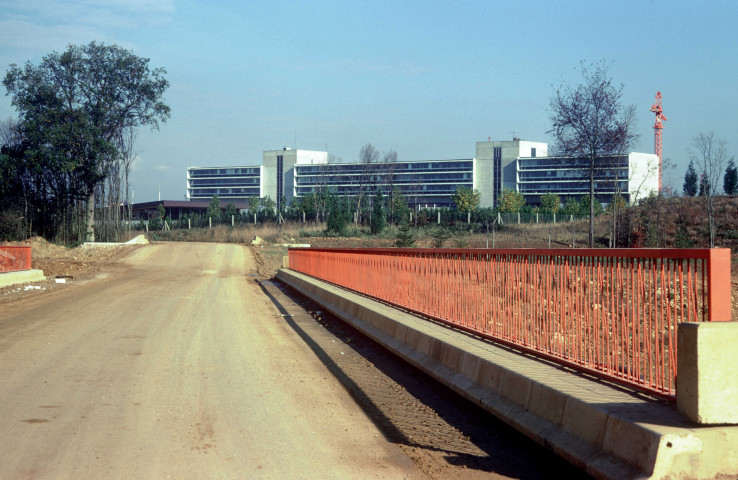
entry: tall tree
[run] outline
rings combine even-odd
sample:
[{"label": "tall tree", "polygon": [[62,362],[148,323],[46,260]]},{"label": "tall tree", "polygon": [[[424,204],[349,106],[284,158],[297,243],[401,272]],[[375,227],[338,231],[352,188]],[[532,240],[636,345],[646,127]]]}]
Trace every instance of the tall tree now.
[{"label": "tall tree", "polygon": [[690,160],[690,162],[684,176],[683,193],[686,196],[693,196],[697,195],[698,187],[698,178],[697,173],[694,167],[694,162]]},{"label": "tall tree", "polygon": [[700,132],[692,141],[688,150],[690,161],[696,164],[701,176],[701,191],[700,195],[704,194],[706,210],[708,215],[709,237],[710,248],[714,248],[715,244],[715,235],[714,204],[713,199],[715,187],[717,186],[725,164],[728,160],[728,156],[725,140],[715,138],[713,133],[706,134]]},{"label": "tall tree", "polygon": [[78,139],[85,145],[66,145],[71,149],[61,153],[77,168],[82,168],[89,174],[82,177],[80,186],[87,199],[87,241],[94,240],[95,185],[107,176],[106,161],[117,154],[115,144],[126,128],[147,125],[155,129],[170,116],[170,108],[163,101],[163,94],[170,83],[164,78],[165,70],[160,68],[150,70],[149,59],[138,57],[131,52],[116,45],[99,44],[94,41],[87,45],[79,46],[70,45],[64,53],[53,52],[44,58],[37,67],[28,62],[23,68],[11,65],[3,81],[27,133],[41,126],[32,122],[34,115],[42,114],[56,123],[49,126],[58,130],[71,125]]},{"label": "tall tree", "polygon": [[731,158],[727,165],[723,179],[723,185],[724,191],[726,195],[734,195],[738,194],[738,169],[735,164],[734,158]]},{"label": "tall tree", "polygon": [[610,76],[608,65],[603,61],[593,65],[581,64],[582,83],[574,87],[565,83],[556,88],[550,102],[550,116],[553,127],[549,132],[554,135],[556,154],[570,156],[580,161],[588,176],[590,204],[589,246],[594,247],[594,211],[595,181],[612,176],[612,168],[610,159],[618,157],[628,152],[637,137],[633,130],[635,115],[635,106],[623,106],[621,102],[623,85],[616,85]]},{"label": "tall tree", "polygon": [[519,213],[525,204],[525,199],[523,194],[516,190],[508,188],[504,188],[500,195],[498,203],[498,211],[502,213]]},{"label": "tall tree", "polygon": [[384,198],[382,192],[381,187],[378,187],[374,199],[370,224],[370,232],[375,235],[380,233],[384,230],[386,223],[384,204]]}]

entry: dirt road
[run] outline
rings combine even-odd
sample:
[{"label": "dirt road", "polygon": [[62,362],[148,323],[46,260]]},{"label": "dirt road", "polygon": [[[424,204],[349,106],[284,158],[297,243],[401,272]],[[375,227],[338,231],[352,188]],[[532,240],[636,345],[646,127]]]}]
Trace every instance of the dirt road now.
[{"label": "dirt road", "polygon": [[0,324],[0,478],[426,478],[399,448],[387,440],[300,338],[295,333],[249,275],[255,268],[248,250],[243,246],[181,243],[141,247],[99,278],[1,306]]}]

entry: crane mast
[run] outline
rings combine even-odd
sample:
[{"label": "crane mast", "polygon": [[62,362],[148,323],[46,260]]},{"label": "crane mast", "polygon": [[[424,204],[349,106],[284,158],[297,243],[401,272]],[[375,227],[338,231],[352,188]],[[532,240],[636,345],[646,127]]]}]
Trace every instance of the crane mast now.
[{"label": "crane mast", "polygon": [[651,106],[650,111],[655,113],[656,118],[654,126],[654,152],[658,158],[658,189],[660,193],[662,190],[662,134],[663,126],[662,121],[667,121],[667,118],[663,115],[662,102],[662,96],[659,90],[655,97],[655,103]]}]

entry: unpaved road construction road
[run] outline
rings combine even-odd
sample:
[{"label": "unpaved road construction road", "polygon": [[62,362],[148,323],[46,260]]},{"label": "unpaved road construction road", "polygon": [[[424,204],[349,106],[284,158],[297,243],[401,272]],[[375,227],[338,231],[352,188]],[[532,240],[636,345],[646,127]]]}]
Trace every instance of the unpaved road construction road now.
[{"label": "unpaved road construction road", "polygon": [[[402,379],[414,377],[398,367],[379,369],[384,353],[373,355],[367,341],[338,326],[331,329],[313,306],[312,315],[269,282],[257,282],[253,253],[245,246],[177,243],[140,247],[94,278],[0,305],[0,479],[51,478],[85,479],[370,478],[546,478],[556,472],[570,479],[576,470],[513,437],[491,419],[477,413],[471,420],[433,410],[458,410],[422,378],[416,386],[402,387]],[[478,422],[488,435],[473,429]]]}]

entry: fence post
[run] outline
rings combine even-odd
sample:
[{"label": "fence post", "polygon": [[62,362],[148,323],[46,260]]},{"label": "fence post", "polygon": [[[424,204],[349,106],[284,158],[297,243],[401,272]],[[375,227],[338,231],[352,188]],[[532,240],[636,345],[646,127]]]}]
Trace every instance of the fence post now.
[{"label": "fence post", "polygon": [[553,223],[556,224],[556,213],[553,213]]},{"label": "fence post", "polygon": [[[440,225],[441,223],[441,216],[440,209],[437,214],[437,224]],[[434,207],[435,209],[435,204]]]},{"label": "fence post", "polygon": [[467,224],[470,224],[471,222],[471,211],[468,211],[467,214]]},{"label": "fence post", "polygon": [[305,212],[303,210],[302,215],[302,223],[304,224],[306,220]]},{"label": "fence post", "polygon": [[212,228],[212,217],[208,217],[209,219],[209,228]]},{"label": "fence post", "polygon": [[713,322],[731,321],[731,260],[729,248],[721,248],[719,249],[710,249],[707,268],[708,272],[708,321]]},{"label": "fence post", "polygon": [[254,225],[258,224],[257,223],[257,215],[258,214],[254,213]]},{"label": "fence post", "polygon": [[540,213],[536,212],[536,224],[540,223],[539,222],[539,214]]},{"label": "fence post", "polygon": [[191,229],[191,219],[188,218],[188,230]]},{"label": "fence post", "polygon": [[232,227],[236,226],[235,225],[235,217],[236,216],[232,215]]},{"label": "fence post", "polygon": [[517,215],[517,223],[520,224],[520,212],[518,212]]}]

